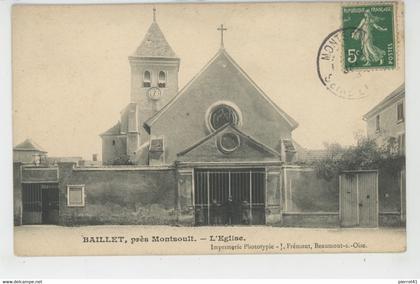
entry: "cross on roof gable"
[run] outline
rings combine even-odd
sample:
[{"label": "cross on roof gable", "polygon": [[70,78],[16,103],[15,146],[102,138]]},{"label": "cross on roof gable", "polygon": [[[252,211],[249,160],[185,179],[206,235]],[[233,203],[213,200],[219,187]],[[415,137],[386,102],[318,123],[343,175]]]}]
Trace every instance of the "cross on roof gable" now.
[{"label": "cross on roof gable", "polygon": [[245,77],[247,81],[251,84],[264,99],[283,117],[293,130],[298,126],[298,123],[290,116],[276,105],[256,84],[246,73],[233,59],[226,51],[225,49],[221,48],[209,62],[202,68],[200,72],[195,75],[178,93],[172,100],[159,111],[146,121],[144,124],[145,129],[149,132],[152,125],[156,121],[176,102],[201,75],[205,73],[212,64],[214,62],[218,59],[223,56],[238,70],[241,75]]}]

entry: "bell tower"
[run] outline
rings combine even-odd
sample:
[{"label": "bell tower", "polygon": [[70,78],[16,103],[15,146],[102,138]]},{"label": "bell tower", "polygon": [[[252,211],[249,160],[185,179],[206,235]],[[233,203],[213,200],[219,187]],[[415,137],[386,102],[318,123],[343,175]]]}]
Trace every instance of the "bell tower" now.
[{"label": "bell tower", "polygon": [[140,45],[133,54],[129,57],[129,61],[131,69],[131,94],[130,99],[131,103],[137,105],[138,113],[137,117],[141,140],[141,144],[148,141],[148,134],[143,128],[143,123],[163,107],[175,96],[178,91],[178,75],[180,60],[168,43],[156,21],[156,9],[153,7],[153,21]]}]

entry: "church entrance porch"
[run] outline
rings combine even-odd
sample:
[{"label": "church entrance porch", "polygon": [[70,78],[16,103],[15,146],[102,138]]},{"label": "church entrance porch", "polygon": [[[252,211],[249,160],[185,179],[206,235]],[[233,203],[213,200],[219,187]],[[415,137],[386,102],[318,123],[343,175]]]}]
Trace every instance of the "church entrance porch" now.
[{"label": "church entrance porch", "polygon": [[258,225],[265,224],[265,185],[266,173],[264,168],[259,168],[245,169],[247,168],[233,169],[226,168],[224,169],[198,169],[194,170],[194,207],[195,223],[197,226],[208,225]]}]

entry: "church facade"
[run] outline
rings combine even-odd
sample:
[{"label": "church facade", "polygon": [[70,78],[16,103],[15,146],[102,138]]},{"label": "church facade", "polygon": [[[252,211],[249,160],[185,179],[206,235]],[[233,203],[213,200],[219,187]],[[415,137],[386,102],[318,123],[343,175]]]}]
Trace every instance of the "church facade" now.
[{"label": "church facade", "polygon": [[[118,165],[123,164],[157,166],[172,165],[185,159],[185,151],[194,145],[198,147],[212,137],[221,142],[213,151],[201,149],[200,155],[206,155],[207,162],[216,162],[251,161],[244,156],[238,155],[236,150],[243,150],[241,141],[248,139],[257,143],[253,145],[256,151],[270,150],[270,153],[279,157],[272,157],[273,161],[292,162],[295,151],[291,132],[298,126],[297,122],[275,104],[252,80],[227,52],[222,45],[217,53],[187,85],[180,90],[178,86],[178,76],[180,60],[166,40],[156,21],[154,20],[141,44],[129,59],[131,70],[131,102],[121,111],[121,119],[113,126],[102,134],[102,160],[105,165]],[[198,155],[194,162],[203,162]],[[220,130],[229,123],[229,129]],[[232,131],[232,135],[224,133]],[[213,155],[213,159],[208,160]]]},{"label": "church facade", "polygon": [[[178,206],[185,215],[194,218],[195,223],[247,223],[252,218],[254,224],[262,224],[278,221],[280,206],[280,166],[293,162],[296,152],[291,133],[299,125],[294,119],[276,105],[254,82],[224,48],[223,33],[226,29],[221,26],[222,37],[220,48],[213,57],[187,85],[179,90],[178,83],[178,74],[181,61],[166,40],[155,18],[141,44],[129,59],[131,70],[131,102],[121,111],[121,119],[113,126],[102,134],[102,156],[104,165],[133,165],[153,168],[172,167],[176,169],[178,192]],[[226,221],[226,209],[238,212],[229,216],[230,220]]]}]

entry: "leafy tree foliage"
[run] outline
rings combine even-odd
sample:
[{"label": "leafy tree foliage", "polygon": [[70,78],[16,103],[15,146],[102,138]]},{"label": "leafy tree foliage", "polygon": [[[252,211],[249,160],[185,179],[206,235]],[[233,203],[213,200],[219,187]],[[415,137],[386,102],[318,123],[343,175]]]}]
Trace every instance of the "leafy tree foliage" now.
[{"label": "leafy tree foliage", "polygon": [[396,139],[392,137],[387,140],[385,144],[379,147],[374,140],[360,137],[359,138],[356,146],[347,147],[347,148],[335,143],[333,144],[324,144],[327,152],[326,158],[312,162],[311,166],[315,168],[317,175],[325,179],[329,180],[338,175],[344,171],[376,169],[399,170],[405,165],[405,158],[398,146]]}]

